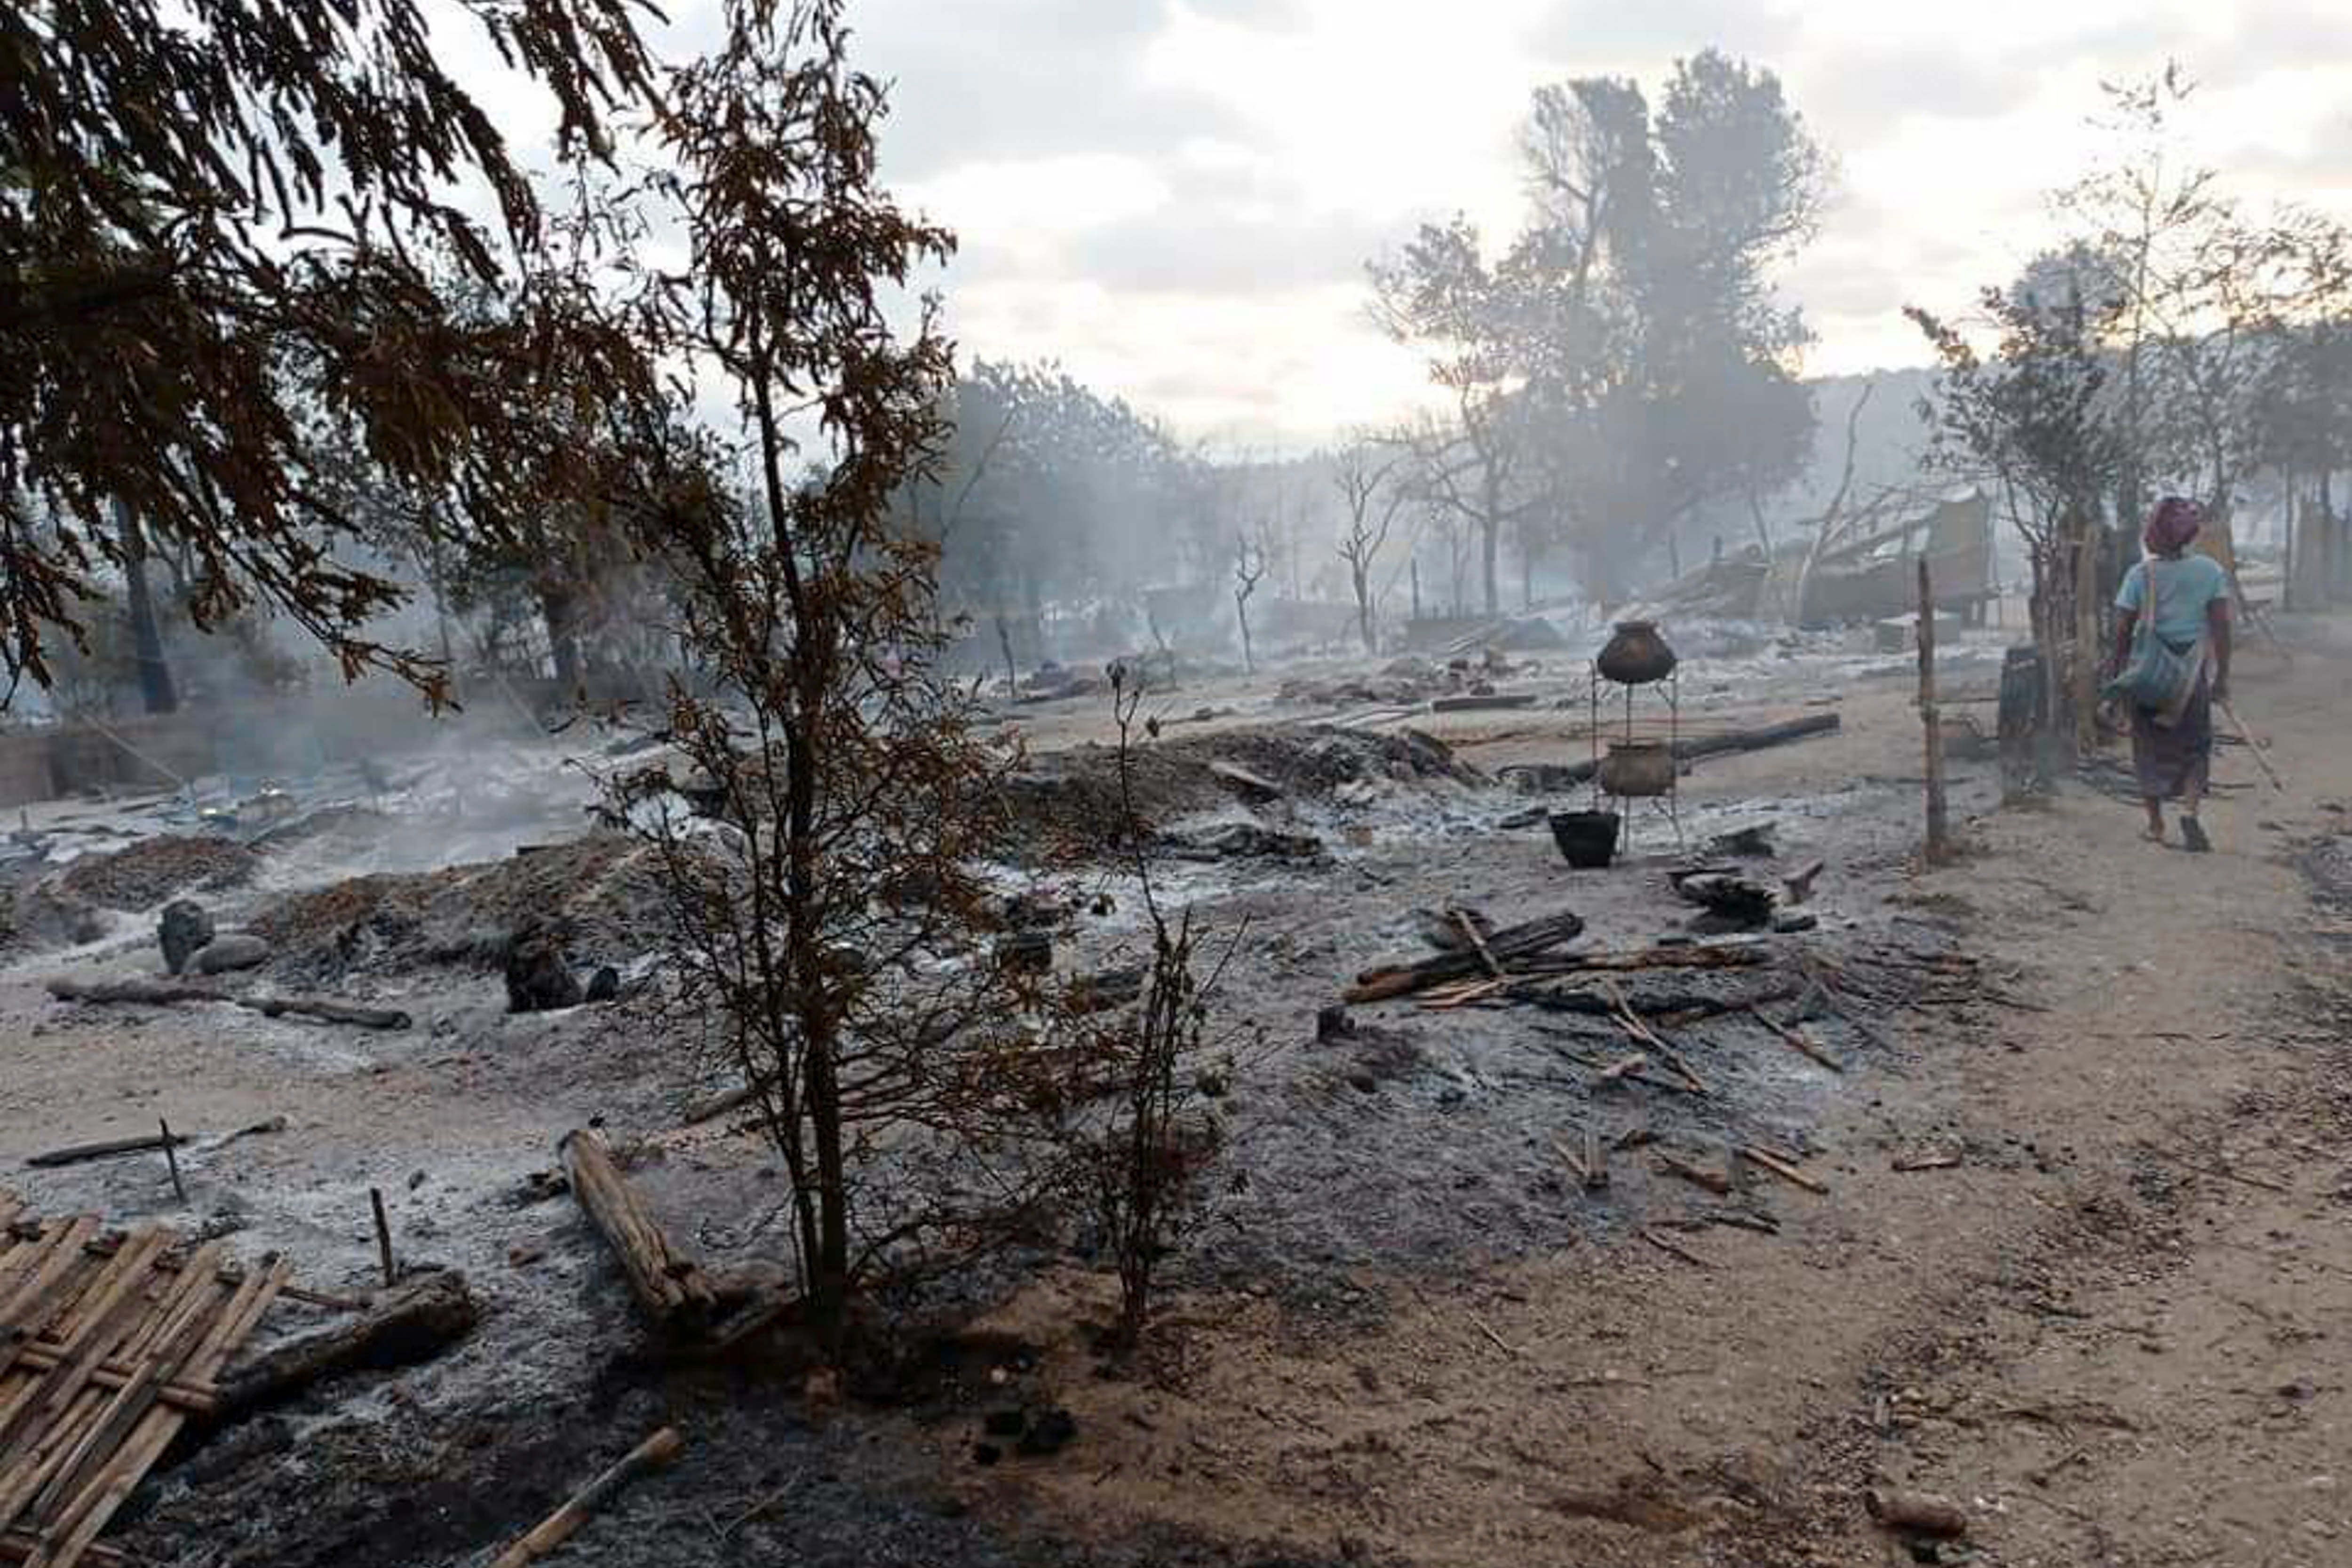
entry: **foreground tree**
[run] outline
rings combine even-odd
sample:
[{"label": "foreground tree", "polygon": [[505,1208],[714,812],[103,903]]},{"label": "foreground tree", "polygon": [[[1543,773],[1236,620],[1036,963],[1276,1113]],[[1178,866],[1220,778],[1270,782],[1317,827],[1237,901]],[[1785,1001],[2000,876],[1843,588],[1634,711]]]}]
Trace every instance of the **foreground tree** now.
[{"label": "foreground tree", "polygon": [[[420,0],[215,0],[190,10],[146,0],[48,0],[0,10],[0,657],[11,677],[47,679],[47,638],[71,634],[100,579],[129,566],[139,544],[191,565],[190,614],[208,627],[257,596],[280,609],[336,653],[348,674],[375,664],[431,680],[421,661],[370,640],[368,622],[400,600],[398,587],[334,554],[352,526],[318,478],[341,455],[356,452],[388,482],[458,494],[486,527],[565,492],[573,475],[535,388],[642,379],[645,364],[600,317],[572,312],[570,296],[523,287],[546,255],[542,214],[488,111],[457,83],[443,50],[469,26],[554,99],[559,158],[592,162],[604,152],[609,117],[645,105],[656,84],[632,0],[460,0],[428,16]],[[471,277],[516,288],[517,310],[483,321],[453,314],[434,271],[445,260]],[[478,223],[450,199],[453,182],[488,197],[496,218]],[[120,500],[141,529],[131,544],[107,514]]]},{"label": "foreground tree", "polygon": [[685,999],[709,1019],[780,1155],[813,1325],[837,1343],[856,1287],[921,1239],[975,1234],[970,1188],[1003,1192],[1019,1178],[1018,1145],[1035,1124],[1036,1060],[1009,1026],[1025,1006],[1022,976],[982,956],[984,897],[974,865],[1007,844],[1002,779],[1017,758],[978,738],[969,697],[934,667],[943,634],[932,603],[937,546],[905,528],[895,503],[937,456],[950,360],[928,302],[904,341],[893,334],[884,296],[952,248],[949,235],[905,214],[874,183],[875,135],[885,91],[849,63],[839,0],[733,0],[717,52],[680,72],[660,129],[671,169],[655,187],[673,203],[690,263],[644,302],[651,337],[669,357],[731,394],[739,437],[730,445],[649,439],[637,470],[667,480],[648,492],[646,520],[668,543],[709,695],[674,685],[667,735],[698,771],[721,831],[715,837],[666,814],[653,829],[677,925]]}]

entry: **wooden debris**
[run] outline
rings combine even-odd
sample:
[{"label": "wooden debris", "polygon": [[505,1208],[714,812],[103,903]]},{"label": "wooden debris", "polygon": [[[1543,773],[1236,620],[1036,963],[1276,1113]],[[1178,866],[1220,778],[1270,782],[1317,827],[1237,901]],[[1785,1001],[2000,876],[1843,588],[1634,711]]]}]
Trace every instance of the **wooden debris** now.
[{"label": "wooden debris", "polygon": [[719,1299],[715,1284],[700,1265],[679,1252],[614,1164],[603,1133],[589,1127],[570,1132],[559,1142],[558,1152],[576,1201],[619,1258],[642,1304],[657,1322],[667,1327],[703,1327]]},{"label": "wooden debris", "polygon": [[419,1274],[405,1284],[382,1293],[352,1318],[289,1335],[222,1377],[215,1395],[215,1419],[234,1420],[293,1396],[322,1379],[355,1371],[394,1368],[426,1360],[472,1330],[478,1311],[462,1273],[436,1270]]},{"label": "wooden debris", "polygon": [[1476,921],[1466,911],[1453,911],[1453,920],[1489,974],[1498,979],[1504,977],[1505,971],[1497,961]]},{"label": "wooden debris", "polygon": [[121,1555],[94,1542],[192,1415],[205,1406],[221,1362],[249,1334],[287,1283],[287,1264],[247,1275],[225,1274],[219,1244],[200,1245],[182,1263],[166,1254],[178,1239],[166,1229],[142,1229],[112,1244],[100,1242],[93,1217],[42,1225],[24,1218],[19,1202],[0,1193],[0,1245],[9,1263],[0,1289],[0,1560],[58,1568],[121,1563]]},{"label": "wooden debris", "polygon": [[664,1427],[583,1487],[551,1515],[498,1556],[489,1568],[520,1568],[547,1555],[575,1533],[584,1521],[633,1479],[669,1463],[683,1448],[682,1437],[675,1428]]},{"label": "wooden debris", "polygon": [[1845,1070],[1841,1063],[1823,1050],[1813,1043],[1797,1029],[1777,1022],[1765,1014],[1759,1006],[1749,1006],[1749,1015],[1769,1031],[1800,1052],[1832,1072],[1843,1073]]},{"label": "wooden debris", "polygon": [[1966,1534],[1969,1522],[1964,1510],[1951,1499],[1937,1494],[1871,1488],[1864,1493],[1864,1505],[1872,1519],[1886,1528],[1939,1538],[1955,1538]]},{"label": "wooden debris", "polygon": [[159,1141],[166,1158],[168,1171],[177,1201],[184,1207],[188,1199],[179,1167],[175,1150],[176,1143],[166,1120],[159,1118]]},{"label": "wooden debris", "polygon": [[1342,998],[1350,1003],[1366,1003],[1408,995],[1452,981],[1465,979],[1482,973],[1487,960],[1505,969],[1575,939],[1585,929],[1582,919],[1571,912],[1563,912],[1491,933],[1482,953],[1465,950],[1444,952],[1416,962],[1366,971]]},{"label": "wooden debris", "polygon": [[1725,1175],[1691,1165],[1672,1155],[1660,1154],[1659,1158],[1660,1169],[1720,1197],[1728,1197],[1733,1193],[1735,1185],[1732,1179]]},{"label": "wooden debris", "polygon": [[1435,698],[1428,705],[1432,713],[1444,713],[1496,709],[1513,709],[1532,706],[1538,699],[1538,694],[1528,693],[1467,695]]},{"label": "wooden debris", "polygon": [[1958,1167],[1963,1163],[1962,1156],[1957,1153],[1937,1152],[1899,1157],[1893,1161],[1890,1168],[1898,1173],[1924,1172]]},{"label": "wooden debris", "polygon": [[1641,1238],[1654,1247],[1688,1264],[1704,1269],[1712,1267],[1705,1260],[1660,1235],[1654,1228],[1643,1227],[1637,1233]]},{"label": "wooden debris", "polygon": [[1686,901],[1699,905],[1720,920],[1748,928],[1761,927],[1771,921],[1776,900],[1772,890],[1750,879],[1732,873],[1702,871],[1674,875],[1671,883],[1677,894]]},{"label": "wooden debris", "polygon": [[[1842,727],[1840,716],[1833,713],[1810,716],[1783,723],[1746,729],[1732,730],[1711,736],[1685,738],[1673,743],[1672,753],[1676,763],[1691,762],[1716,756],[1756,751],[1839,731]],[[1547,767],[1540,770],[1544,789],[1557,794],[1592,780],[1597,764],[1589,760],[1563,767]]]},{"label": "wooden debris", "polygon": [[[24,1162],[28,1166],[47,1168],[133,1154],[156,1152],[166,1147],[164,1133],[64,1146],[33,1155]],[[173,1146],[184,1146],[193,1141],[189,1134],[169,1134]]]},{"label": "wooden debris", "polygon": [[1799,872],[1783,879],[1782,887],[1786,902],[1792,905],[1801,905],[1811,901],[1816,881],[1825,869],[1825,861],[1816,860]]},{"label": "wooden debris", "polygon": [[1709,1092],[1705,1083],[1673,1048],[1646,1025],[1627,1005],[1612,982],[1603,982],[1603,990],[1612,1002],[1620,1027],[1633,1039],[1665,1061],[1685,1082],[1694,1094],[1704,1096]]},{"label": "wooden debris", "polygon": [[381,1190],[373,1186],[368,1190],[384,1286],[390,1288],[397,1283],[397,1270],[388,1218]]},{"label": "wooden debris", "polygon": [[225,1003],[270,1017],[293,1016],[376,1030],[407,1029],[413,1021],[407,1011],[371,1007],[325,998],[237,995],[199,985],[134,978],[104,982],[85,982],[60,976],[47,982],[47,989],[56,999],[97,1004],[128,1004],[164,1006],[185,1002]]},{"label": "wooden debris", "polygon": [[1245,768],[1222,759],[1207,763],[1207,769],[1216,779],[1231,787],[1243,797],[1263,803],[1281,800],[1286,792],[1282,786]]},{"label": "wooden debris", "polygon": [[1806,1191],[1824,1195],[1829,1191],[1827,1185],[1800,1169],[1772,1152],[1757,1145],[1742,1145],[1738,1152],[1746,1159],[1773,1175]]}]

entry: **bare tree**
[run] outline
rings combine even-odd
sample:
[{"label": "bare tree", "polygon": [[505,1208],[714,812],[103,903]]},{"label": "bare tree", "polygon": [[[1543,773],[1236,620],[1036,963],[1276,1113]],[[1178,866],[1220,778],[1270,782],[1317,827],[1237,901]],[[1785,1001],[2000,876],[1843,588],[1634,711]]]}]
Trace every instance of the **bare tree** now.
[{"label": "bare tree", "polygon": [[1247,608],[1248,601],[1271,567],[1270,541],[1262,528],[1259,538],[1254,542],[1246,533],[1236,535],[1236,552],[1234,564],[1234,594],[1244,656],[1245,671],[1255,674],[1254,651]]},{"label": "bare tree", "polygon": [[1409,455],[1402,447],[1379,445],[1360,436],[1341,449],[1332,460],[1333,481],[1345,508],[1336,550],[1348,570],[1358,610],[1360,632],[1368,654],[1379,652],[1374,620],[1375,599],[1371,580],[1372,569],[1390,535],[1396,516],[1412,497],[1399,474]]}]

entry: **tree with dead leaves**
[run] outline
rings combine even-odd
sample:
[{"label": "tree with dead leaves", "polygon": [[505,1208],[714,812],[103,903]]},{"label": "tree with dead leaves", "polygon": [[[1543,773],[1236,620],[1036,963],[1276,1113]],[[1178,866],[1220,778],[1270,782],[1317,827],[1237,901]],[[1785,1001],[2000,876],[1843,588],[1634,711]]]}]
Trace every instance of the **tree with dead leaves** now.
[{"label": "tree with dead leaves", "polygon": [[876,129],[887,108],[884,88],[851,65],[840,0],[733,0],[718,49],[677,73],[659,130],[669,169],[650,188],[671,205],[688,263],[643,303],[650,339],[673,361],[731,396],[736,427],[729,442],[688,442],[638,466],[674,479],[649,505],[684,588],[686,626],[708,686],[673,685],[667,737],[694,771],[709,825],[664,810],[644,827],[662,856],[684,1003],[708,1019],[779,1154],[811,1323],[831,1343],[845,1333],[852,1295],[877,1269],[906,1262],[925,1242],[971,1239],[984,1224],[968,1193],[1009,1194],[1018,1183],[1020,1142],[1035,1124],[1038,1052],[1016,1028],[1031,999],[1024,976],[986,956],[987,897],[976,867],[1008,846],[1003,780],[1018,753],[981,739],[969,695],[937,670],[936,545],[906,528],[895,500],[937,460],[950,361],[929,302],[905,339],[893,330],[885,294],[951,250],[950,235],[904,213],[875,183]]}]

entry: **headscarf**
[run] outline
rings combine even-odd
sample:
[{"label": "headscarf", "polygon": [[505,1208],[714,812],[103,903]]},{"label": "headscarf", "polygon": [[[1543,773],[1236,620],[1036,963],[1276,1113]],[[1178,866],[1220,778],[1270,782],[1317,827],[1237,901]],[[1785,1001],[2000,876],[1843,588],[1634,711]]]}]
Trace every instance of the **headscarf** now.
[{"label": "headscarf", "polygon": [[2193,500],[2178,495],[2162,498],[2150,513],[2144,533],[2144,542],[2150,552],[2161,556],[2171,556],[2184,550],[2200,529],[2202,519],[2201,507]]}]

